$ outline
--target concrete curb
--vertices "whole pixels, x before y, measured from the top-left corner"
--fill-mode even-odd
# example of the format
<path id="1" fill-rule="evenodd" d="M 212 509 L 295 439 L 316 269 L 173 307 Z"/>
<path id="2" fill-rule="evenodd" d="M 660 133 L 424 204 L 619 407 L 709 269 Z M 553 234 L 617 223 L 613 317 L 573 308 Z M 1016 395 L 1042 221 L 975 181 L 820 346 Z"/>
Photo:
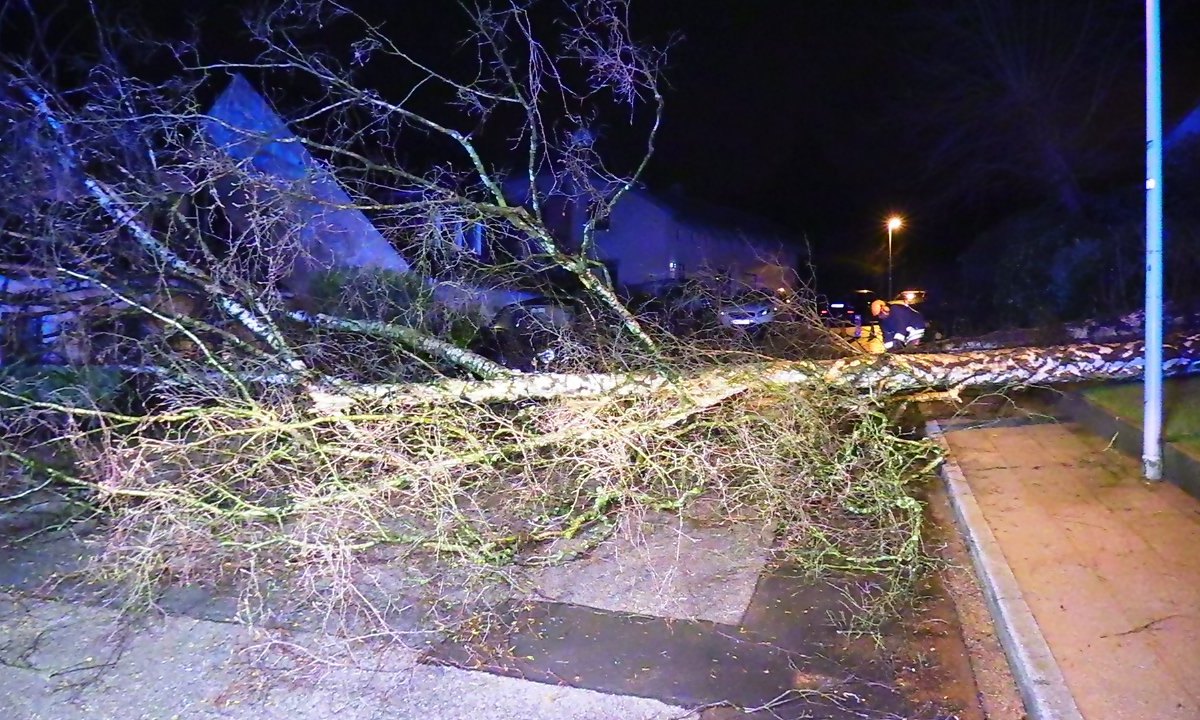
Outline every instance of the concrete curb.
<path id="1" fill-rule="evenodd" d="M 967 544 L 1002 646 L 1008 658 L 1017 686 L 1030 718 L 1034 720 L 1083 720 L 1059 667 L 1030 609 L 1024 599 L 1019 586 L 959 466 L 953 457 L 938 421 L 927 421 L 926 435 L 937 442 L 945 454 L 941 472 L 959 530 Z"/>

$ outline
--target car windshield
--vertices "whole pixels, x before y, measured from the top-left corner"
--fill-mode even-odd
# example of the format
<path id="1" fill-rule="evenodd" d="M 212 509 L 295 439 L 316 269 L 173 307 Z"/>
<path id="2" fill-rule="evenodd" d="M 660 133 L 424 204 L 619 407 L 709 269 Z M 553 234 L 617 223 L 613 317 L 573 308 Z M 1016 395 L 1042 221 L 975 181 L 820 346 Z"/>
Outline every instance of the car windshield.
<path id="1" fill-rule="evenodd" d="M 729 299 L 733 304 L 754 304 L 768 302 L 772 301 L 772 297 L 767 293 L 755 290 L 738 292 Z"/>

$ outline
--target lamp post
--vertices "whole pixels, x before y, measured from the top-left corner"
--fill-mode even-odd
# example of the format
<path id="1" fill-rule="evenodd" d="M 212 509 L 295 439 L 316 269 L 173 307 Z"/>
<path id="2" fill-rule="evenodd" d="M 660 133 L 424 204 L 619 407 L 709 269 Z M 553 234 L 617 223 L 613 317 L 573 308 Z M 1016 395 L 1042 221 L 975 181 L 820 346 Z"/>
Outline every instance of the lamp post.
<path id="1" fill-rule="evenodd" d="M 1155 481 L 1162 479 L 1163 365 L 1163 181 L 1161 25 L 1160 0 L 1146 0 L 1146 197 L 1145 316 L 1143 423 L 1143 473 L 1146 480 Z"/>
<path id="2" fill-rule="evenodd" d="M 886 227 L 888 232 L 888 268 L 887 291 L 887 299 L 890 301 L 893 297 L 893 286 L 892 282 L 893 270 L 893 232 L 903 226 L 903 221 L 901 217 L 897 216 L 892 216 L 887 221 Z"/>

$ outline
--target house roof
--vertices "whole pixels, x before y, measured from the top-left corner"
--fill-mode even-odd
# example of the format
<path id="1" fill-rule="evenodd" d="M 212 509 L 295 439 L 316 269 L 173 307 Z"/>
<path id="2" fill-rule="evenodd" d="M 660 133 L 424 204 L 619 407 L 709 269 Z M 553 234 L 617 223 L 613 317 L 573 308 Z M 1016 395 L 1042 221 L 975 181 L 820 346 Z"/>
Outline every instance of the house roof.
<path id="1" fill-rule="evenodd" d="M 776 239 L 782 243 L 792 234 L 781 226 L 759 216 L 733 209 L 672 194 L 659 195 L 646 193 L 658 205 L 669 211 L 677 222 L 694 227 L 744 233 L 766 239 Z"/>
<path id="2" fill-rule="evenodd" d="M 408 272 L 410 265 L 355 205 L 334 174 L 323 164 L 316 160 L 266 99 L 241 74 L 235 74 L 211 107 L 205 129 L 215 146 L 239 163 L 250 166 L 272 181 L 263 184 L 259 194 L 270 192 L 279 206 L 287 210 L 290 223 L 284 226 L 283 232 L 293 232 L 304 250 L 294 263 L 293 271 L 338 265 Z M 260 219 L 239 210 L 239 202 L 226 203 L 226 213 L 244 231 Z M 250 178 L 249 174 L 236 180 L 229 192 L 239 191 Z"/>
<path id="3" fill-rule="evenodd" d="M 1168 151 L 1176 146 L 1200 137 L 1200 104 L 1197 104 L 1190 113 L 1183 118 L 1166 136 L 1164 140 L 1164 149 Z"/>
<path id="4" fill-rule="evenodd" d="M 774 240 L 783 245 L 791 245 L 787 241 L 794 233 L 779 225 L 756 215 L 685 197 L 677 193 L 652 191 L 643 184 L 638 182 L 629 192 L 637 195 L 668 213 L 679 224 L 698 229 L 722 231 L 732 234 L 744 234 L 753 236 L 761 240 Z M 506 179 L 503 186 L 513 200 L 525 201 L 528 197 L 530 184 L 527 176 L 516 174 Z M 567 193 L 550 173 L 542 172 L 537 177 L 537 185 L 540 192 L 555 192 L 583 197 L 585 192 Z M 605 188 L 614 193 L 620 184 L 610 179 L 595 178 L 595 188 Z"/>

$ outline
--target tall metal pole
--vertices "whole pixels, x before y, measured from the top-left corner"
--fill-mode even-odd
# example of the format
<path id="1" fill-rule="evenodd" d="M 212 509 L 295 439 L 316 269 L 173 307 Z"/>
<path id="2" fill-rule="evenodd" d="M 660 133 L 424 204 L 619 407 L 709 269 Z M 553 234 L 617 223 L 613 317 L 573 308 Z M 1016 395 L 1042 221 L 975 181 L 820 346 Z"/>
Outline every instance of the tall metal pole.
<path id="1" fill-rule="evenodd" d="M 1162 108 L 1160 0 L 1146 0 L 1146 168 L 1146 245 L 1144 395 L 1143 420 L 1143 473 L 1147 480 L 1160 480 L 1162 476 L 1161 443 L 1163 409 L 1162 400 L 1163 331 L 1162 326 L 1163 244 Z"/>
<path id="2" fill-rule="evenodd" d="M 893 224 L 890 220 L 887 226 L 888 234 L 888 269 L 887 292 L 887 301 L 893 300 L 893 288 L 892 284 L 893 268 L 892 243 L 893 229 Z"/>

